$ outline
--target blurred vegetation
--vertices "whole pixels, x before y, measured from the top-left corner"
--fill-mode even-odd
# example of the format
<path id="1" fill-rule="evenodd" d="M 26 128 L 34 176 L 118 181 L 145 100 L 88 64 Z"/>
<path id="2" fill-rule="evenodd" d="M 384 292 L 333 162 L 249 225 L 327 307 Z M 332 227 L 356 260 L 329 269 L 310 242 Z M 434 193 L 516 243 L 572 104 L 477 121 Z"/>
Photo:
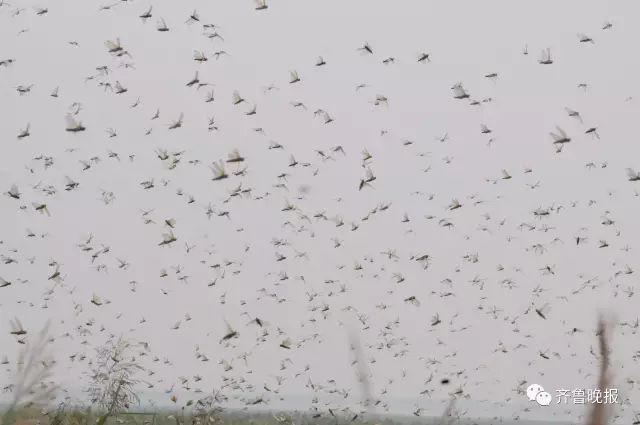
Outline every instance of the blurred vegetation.
<path id="1" fill-rule="evenodd" d="M 452 425 L 486 425 L 494 422 L 459 417 L 455 411 L 456 397 L 452 398 L 444 413 L 439 417 L 414 417 L 368 415 L 368 420 L 359 415 L 341 413 L 328 409 L 329 413 L 254 411 L 225 409 L 221 407 L 228 399 L 219 390 L 198 400 L 190 400 L 179 406 L 175 397 L 170 398 L 176 405 L 171 409 L 135 412 L 140 400 L 135 392 L 135 385 L 139 382 L 134 375 L 141 369 L 129 354 L 130 344 L 122 339 L 112 339 L 97 350 L 88 390 L 91 403 L 89 407 L 68 400 L 52 407 L 57 386 L 49 380 L 54 363 L 47 351 L 48 324 L 33 341 L 27 344 L 21 352 L 13 383 L 9 385 L 14 398 L 6 409 L 0 412 L 0 425 L 304 425 L 308 424 L 319 425 Z M 612 378 L 609 368 L 611 323 L 599 317 L 597 334 L 600 355 L 598 388 L 608 388 Z M 610 422 L 611 412 L 607 404 L 594 404 L 585 421 L 587 425 L 606 425 Z"/>
<path id="2" fill-rule="evenodd" d="M 180 409 L 174 412 L 163 410 L 155 412 L 124 412 L 108 417 L 105 422 L 106 425 L 202 425 L 206 423 L 224 425 L 300 425 L 312 422 L 315 425 L 365 425 L 373 422 L 358 419 L 352 420 L 349 416 L 339 417 L 334 417 L 326 415 L 319 417 L 306 413 L 294 413 L 290 412 L 275 414 L 269 412 L 259 413 L 251 413 L 239 411 L 226 411 L 210 412 L 205 416 L 195 410 L 188 412 Z M 46 411 L 40 408 L 33 407 L 14 410 L 11 419 L 15 425 L 92 425 L 98 423 L 104 416 L 105 411 L 99 410 L 76 408 L 70 408 L 60 405 L 57 409 Z M 395 422 L 391 419 L 383 419 L 375 422 L 378 425 L 391 425 Z M 8 411 L 0 415 L 0 422 L 4 425 Z M 423 424 L 429 420 L 418 422 Z"/>

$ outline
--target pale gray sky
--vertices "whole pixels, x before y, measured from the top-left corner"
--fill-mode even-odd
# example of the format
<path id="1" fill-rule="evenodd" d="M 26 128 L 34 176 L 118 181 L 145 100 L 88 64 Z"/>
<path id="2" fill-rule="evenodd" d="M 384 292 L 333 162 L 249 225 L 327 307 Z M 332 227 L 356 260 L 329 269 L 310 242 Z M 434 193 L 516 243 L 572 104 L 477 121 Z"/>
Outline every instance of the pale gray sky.
<path id="1" fill-rule="evenodd" d="M 638 199 L 624 169 L 638 167 L 636 79 L 640 66 L 635 52 L 637 6 L 633 1 L 429 2 L 275 0 L 259 12 L 252 1 L 128 1 L 99 12 L 106 1 L 15 2 L 0 8 L 0 60 L 16 59 L 12 65 L 0 68 L 0 128 L 5 154 L 0 159 L 2 192 L 17 184 L 22 199 L 0 199 L 2 254 L 17 261 L 0 264 L 0 277 L 13 284 L 0 289 L 0 354 L 9 357 L 0 382 L 10 379 L 19 345 L 9 331 L 9 318 L 18 317 L 31 335 L 51 317 L 56 337 L 57 379 L 68 388 L 82 387 L 86 362 L 69 362 L 70 354 L 91 352 L 112 333 L 151 344 L 148 366 L 155 392 L 173 388 L 184 399 L 221 384 L 223 376 L 242 377 L 244 392 L 278 399 L 262 387 L 278 388 L 276 376 L 284 377 L 280 393 L 310 397 L 308 381 L 351 392 L 331 405 L 357 404 L 361 396 L 352 366 L 344 322 L 358 328 L 366 352 L 376 397 L 390 406 L 428 406 L 427 388 L 435 401 L 460 388 L 471 400 L 501 402 L 511 398 L 514 411 L 529 405 L 515 390 L 519 380 L 538 383 L 549 389 L 594 387 L 597 362 L 589 347 L 597 348 L 593 331 L 598 311 L 614 311 L 617 318 L 614 352 L 617 389 L 631 404 L 640 402 L 633 380 L 638 379 L 635 275 L 618 272 L 638 268 L 636 253 Z M 207 166 L 237 148 L 245 159 L 246 175 L 213 182 Z M 78 117 L 88 130 L 76 134 L 65 131 L 65 116 L 74 101 L 83 104 Z M 377 179 L 359 191 L 363 148 L 371 153 L 370 167 Z M 549 134 L 559 124 L 573 139 L 557 154 Z M 168 170 L 154 150 L 184 151 L 176 169 Z M 473 100 L 492 99 L 474 106 L 453 98 L 452 85 L 461 81 Z M 168 218 L 175 218 L 175 244 L 158 246 Z M 103 42 L 119 39 L 132 58 L 110 56 Z M 218 342 L 225 332 L 224 318 L 241 334 L 228 348 Z M 259 343 L 260 331 L 244 313 L 264 319 L 269 335 Z M 121 95 L 105 90 L 98 83 L 118 81 L 129 90 Z M 205 23 L 215 24 L 224 41 L 203 36 Z M 53 283 L 49 261 L 58 261 L 64 281 Z M 211 87 L 185 87 L 196 71 Z M 551 48 L 553 65 L 538 64 L 541 49 Z M 204 378 L 181 391 L 177 376 Z M 533 302 L 538 309 L 548 302 L 547 321 L 527 309 Z M 410 257 L 425 254 L 433 257 L 426 271 Z M 325 125 L 312 111 L 325 109 L 335 121 Z M 32 202 L 47 203 L 51 217 L 34 212 Z M 328 218 L 342 217 L 344 226 L 312 217 L 323 210 Z M 252 196 L 228 198 L 240 182 Z M 193 50 L 203 51 L 210 59 L 201 65 L 193 60 Z M 65 175 L 80 183 L 76 190 L 64 191 Z M 391 207 L 363 219 L 377 204 L 389 202 Z M 115 200 L 107 206 L 101 200 L 103 190 L 114 192 Z M 139 17 L 153 3 L 153 17 L 144 24 Z M 110 74 L 84 81 L 106 64 Z M 286 335 L 294 342 L 291 351 L 278 347 Z M 560 417 L 566 406 L 553 406 L 544 411 Z M 153 223 L 145 224 L 140 210 L 152 210 Z M 85 172 L 79 160 L 101 159 Z M 231 104 L 234 89 L 249 103 Z M 195 358 L 195 346 L 211 360 L 206 364 Z M 149 360 L 153 355 L 171 360 L 173 367 Z M 159 18 L 165 18 L 170 31 L 155 30 Z M 387 96 L 389 105 L 373 105 L 377 94 Z M 184 23 L 195 8 L 202 22 Z M 91 256 L 104 245 L 111 249 L 92 262 Z M 183 128 L 167 129 L 184 112 Z M 578 32 L 593 37 L 594 43 L 579 43 Z M 394 249 L 399 257 L 394 262 L 380 252 Z M 535 209 L 552 209 L 547 217 L 535 218 Z M 584 123 L 568 115 L 565 108 L 579 111 Z M 39 155 L 53 157 L 53 164 L 45 169 Z M 92 234 L 91 252 L 78 247 Z M 32 85 L 31 92 L 20 96 L 15 87 Z M 273 247 L 272 239 L 287 239 L 289 246 Z M 139 183 L 152 179 L 156 187 L 145 191 Z M 291 70 L 296 70 L 302 81 L 289 84 Z M 58 190 L 51 196 L 37 188 L 49 185 Z M 92 318 L 91 335 L 78 335 Z M 416 61 L 422 53 L 430 53 L 430 64 Z M 221 360 L 232 362 L 233 370 L 224 373 Z M 111 304 L 90 304 L 93 294 Z M 288 199 L 299 211 L 282 211 Z M 367 41 L 374 54 L 357 51 Z M 211 115 L 220 131 L 207 130 Z M 30 136 L 16 138 L 29 122 Z M 212 54 L 222 49 L 229 54 L 216 60 Z M 584 132 L 596 126 L 599 140 Z M 359 313 L 368 316 L 366 328 L 357 319 Z M 463 207 L 447 210 L 455 197 Z M 279 142 L 285 149 L 268 149 L 270 142 Z M 602 225 L 605 211 L 615 224 Z M 248 366 L 237 356 L 249 351 Z M 323 162 L 316 149 L 334 158 Z M 452 381 L 448 388 L 438 384 L 445 377 Z M 328 64 L 314 66 L 320 54 Z M 203 101 L 212 88 L 215 101 Z M 330 151 L 339 144 L 347 155 Z M 594 284 L 576 293 L 589 278 Z M 300 165 L 288 167 L 290 154 Z M 131 264 L 119 270 L 118 258 Z M 443 323 L 430 326 L 437 313 Z M 420 306 L 404 301 L 414 295 Z M 477 263 L 463 258 L 478 253 Z M 256 115 L 244 115 L 256 103 Z M 513 177 L 501 180 L 503 168 Z M 276 251 L 288 257 L 277 263 Z M 481 123 L 493 131 L 482 135 Z M 205 216 L 209 203 L 216 214 Z M 290 105 L 302 101 L 308 110 Z M 281 369 L 285 356 L 293 362 Z M 48 95 L 59 86 L 58 98 Z M 35 7 L 49 9 L 37 16 Z M 484 75 L 498 73 L 495 82 Z"/>

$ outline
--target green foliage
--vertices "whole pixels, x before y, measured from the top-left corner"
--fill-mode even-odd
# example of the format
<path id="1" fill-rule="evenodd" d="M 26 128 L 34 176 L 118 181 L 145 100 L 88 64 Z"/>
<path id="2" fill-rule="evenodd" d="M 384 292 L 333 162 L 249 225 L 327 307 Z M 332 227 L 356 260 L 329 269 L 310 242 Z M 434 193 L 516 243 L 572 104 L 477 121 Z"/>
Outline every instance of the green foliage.
<path id="1" fill-rule="evenodd" d="M 9 409 L 6 413 L 2 415 L 2 418 L 1 425 L 14 425 L 16 421 L 17 417 L 16 409 L 13 406 L 9 408 Z"/>

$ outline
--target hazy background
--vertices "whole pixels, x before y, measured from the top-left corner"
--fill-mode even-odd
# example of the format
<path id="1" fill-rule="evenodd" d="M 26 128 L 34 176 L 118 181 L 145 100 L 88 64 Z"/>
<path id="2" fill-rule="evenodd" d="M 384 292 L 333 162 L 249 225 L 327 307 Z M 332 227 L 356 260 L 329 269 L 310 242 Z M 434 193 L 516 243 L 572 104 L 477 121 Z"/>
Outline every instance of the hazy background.
<path id="1" fill-rule="evenodd" d="M 473 402 L 509 403 L 505 416 L 529 406 L 534 414 L 544 414 L 514 390 L 520 380 L 539 383 L 549 390 L 595 387 L 597 366 L 594 330 L 598 310 L 613 311 L 619 323 L 637 320 L 636 300 L 621 291 L 636 284 L 635 274 L 615 274 L 626 265 L 637 268 L 638 201 L 624 168 L 638 166 L 636 80 L 640 63 L 635 53 L 638 8 L 633 1 L 442 2 L 420 1 L 272 1 L 266 11 L 255 11 L 252 1 L 123 2 L 111 10 L 98 11 L 105 1 L 16 2 L 0 9 L 0 59 L 15 58 L 15 65 L 0 69 L 0 131 L 4 153 L 0 158 L 0 183 L 20 186 L 22 200 L 0 199 L 0 252 L 18 261 L 0 265 L 0 276 L 14 284 L 0 290 L 0 354 L 9 356 L 0 383 L 10 378 L 19 346 L 9 332 L 9 319 L 17 316 L 32 334 L 53 318 L 58 380 L 72 393 L 82 389 L 83 362 L 69 362 L 72 353 L 91 354 L 111 333 L 149 342 L 153 354 L 173 365 L 145 361 L 154 372 L 148 398 L 168 403 L 168 390 L 179 376 L 203 375 L 203 381 L 192 385 L 207 391 L 226 375 L 218 361 L 224 359 L 260 393 L 280 375 L 288 377 L 280 391 L 306 407 L 311 396 L 307 383 L 335 379 L 337 388 L 353 389 L 343 403 L 356 403 L 360 397 L 343 322 L 362 328 L 350 306 L 368 317 L 369 329 L 360 329 L 376 395 L 406 414 L 418 406 L 439 411 L 448 393 L 461 387 Z M 638 379 L 637 336 L 630 327 L 618 327 L 614 344 L 616 386 L 631 406 L 640 400 L 632 380 Z M 236 147 L 246 159 L 247 175 L 213 183 L 206 165 L 223 158 Z M 65 115 L 74 101 L 83 103 L 79 117 L 88 130 L 80 134 L 65 133 Z M 363 174 L 360 151 L 366 147 L 373 156 L 374 188 L 357 189 Z M 225 40 L 204 38 L 201 24 L 184 24 L 195 8 L 203 23 L 215 23 Z M 168 171 L 153 151 L 158 148 L 185 152 L 178 167 Z M 479 107 L 452 98 L 451 85 L 461 81 L 474 99 L 493 98 Z M 559 124 L 574 139 L 557 155 L 549 134 Z M 168 218 L 175 218 L 177 242 L 169 247 L 158 246 Z M 225 198 L 240 181 L 255 197 L 270 192 L 264 200 Z M 103 44 L 118 37 L 132 58 L 113 58 Z M 258 329 L 242 313 L 268 321 L 268 341 L 257 344 Z M 92 233 L 94 249 L 111 248 L 95 261 L 78 247 Z M 210 54 L 223 48 L 229 55 L 200 64 L 193 61 L 193 49 Z M 241 334 L 230 348 L 218 343 L 226 332 L 224 318 Z M 129 89 L 121 96 L 102 90 L 97 81 L 117 81 Z M 258 108 L 255 116 L 246 116 L 249 105 L 231 105 L 234 89 Z M 347 154 L 332 153 L 335 161 L 322 161 L 315 152 L 341 144 Z M 562 211 L 538 221 L 532 210 L 561 205 Z M 532 304 L 552 306 L 546 321 L 525 309 Z M 318 211 L 345 219 L 343 227 L 311 217 Z M 186 88 L 195 71 L 214 87 Z M 61 264 L 62 284 L 50 282 L 52 258 Z M 281 350 L 277 326 L 294 341 L 294 350 Z M 409 257 L 427 253 L 434 259 L 427 271 Z M 536 63 L 541 49 L 551 47 L 554 65 Z M 282 209 L 288 199 L 310 218 L 310 222 Z M 47 202 L 52 217 L 35 213 L 30 202 Z M 326 126 L 312 114 L 319 107 L 336 119 Z M 111 74 L 84 82 L 102 64 L 110 66 Z M 390 209 L 360 220 L 380 202 L 391 202 Z M 96 156 L 103 160 L 85 172 L 78 161 Z M 63 191 L 65 175 L 81 183 L 77 191 Z M 519 229 L 522 222 L 550 225 L 548 231 Z M 543 410 L 560 418 L 570 406 L 553 405 Z M 51 197 L 31 187 L 39 183 L 58 187 Z M 183 111 L 184 127 L 170 131 L 166 128 Z M 580 111 L 585 125 L 566 115 L 565 106 Z M 107 206 L 101 200 L 101 190 L 112 191 L 117 198 Z M 155 224 L 144 225 L 139 210 L 151 210 Z M 230 217 L 205 217 L 207 204 Z M 30 122 L 32 136 L 18 141 L 15 136 Z M 207 364 L 194 359 L 195 345 L 211 359 Z M 389 98 L 389 107 L 372 105 L 377 93 Z M 171 31 L 159 33 L 154 25 L 163 16 Z M 290 154 L 311 167 L 287 167 Z M 287 238 L 291 247 L 272 247 L 272 238 Z M 375 54 L 363 56 L 356 50 L 368 41 Z M 139 17 L 153 3 L 153 18 L 143 24 Z M 19 96 L 15 86 L 34 84 L 30 94 Z M 112 303 L 98 307 L 89 302 L 94 294 Z M 580 31 L 594 38 L 594 45 L 577 42 Z M 207 132 L 207 121 L 213 114 L 220 131 Z M 394 262 L 379 253 L 394 248 L 400 258 Z M 286 171 L 288 191 L 273 187 Z M 302 82 L 288 84 L 289 70 L 297 70 Z M 196 200 L 191 205 L 175 193 L 180 188 Z M 540 256 L 528 248 L 540 242 L 548 250 Z M 598 286 L 572 294 L 589 278 Z M 54 164 L 45 170 L 39 155 L 54 157 Z M 615 221 L 613 227 L 600 224 L 606 210 Z M 194 394 L 175 385 L 174 393 L 189 399 Z M 421 52 L 431 53 L 431 63 L 416 63 Z M 138 183 L 154 178 L 155 189 L 145 190 Z M 207 90 L 215 89 L 215 102 L 203 103 Z M 452 230 L 437 225 L 443 217 L 456 224 Z M 413 294 L 422 302 L 419 307 L 402 301 Z M 545 275 L 538 269 L 554 264 L 556 275 Z M 600 141 L 583 133 L 597 125 Z M 432 329 L 430 319 L 438 312 L 443 323 Z M 471 264 L 462 257 L 476 252 L 481 260 Z M 117 257 L 132 263 L 127 270 L 118 269 Z M 500 283 L 507 277 L 518 283 L 512 290 Z M 270 140 L 280 142 L 286 150 L 268 149 Z M 32 7 L 48 7 L 48 13 L 37 17 Z M 290 101 L 305 102 L 307 111 L 291 107 Z M 464 207 L 446 211 L 453 197 Z M 287 254 L 287 260 L 276 263 L 274 251 Z M 391 275 L 399 271 L 406 279 L 398 285 Z M 589 237 L 585 244 L 575 247 L 575 236 Z M 111 126 L 119 135 L 110 139 L 104 130 Z M 398 60 L 393 66 L 381 64 L 390 55 Z M 481 123 L 493 130 L 488 136 L 480 133 Z M 236 356 L 249 351 L 248 366 Z M 284 357 L 292 359 L 285 371 L 279 366 Z M 438 385 L 444 376 L 452 380 L 448 388 Z M 496 82 L 483 77 L 492 72 L 500 73 Z M 509 353 L 493 352 L 502 341 Z M 499 181 L 503 168 L 514 178 Z M 299 187 L 307 185 L 310 191 L 300 199 Z M 308 253 L 308 260 L 295 257 L 295 250 Z M 314 67 L 318 54 L 328 65 Z M 610 247 L 598 249 L 599 239 L 606 239 Z M 483 290 L 470 281 L 485 278 Z M 186 281 L 170 267 L 180 265 Z M 601 30 L 604 21 L 613 22 L 613 29 Z M 120 160 L 106 157 L 108 151 L 118 152 Z M 361 223 L 358 231 L 350 231 L 350 222 Z M 260 296 L 261 287 L 277 297 Z M 432 388 L 431 400 L 419 391 Z M 263 92 L 273 82 L 280 90 Z M 48 96 L 59 85 L 59 98 Z M 26 238 L 26 227 L 39 236 Z M 585 332 L 567 335 L 574 326 Z M 149 121 L 159 107 L 160 119 Z M 187 254 L 184 243 L 197 246 Z M 136 68 L 118 67 L 124 60 Z M 435 140 L 448 132 L 448 142 Z M 400 222 L 405 211 L 412 221 Z"/>

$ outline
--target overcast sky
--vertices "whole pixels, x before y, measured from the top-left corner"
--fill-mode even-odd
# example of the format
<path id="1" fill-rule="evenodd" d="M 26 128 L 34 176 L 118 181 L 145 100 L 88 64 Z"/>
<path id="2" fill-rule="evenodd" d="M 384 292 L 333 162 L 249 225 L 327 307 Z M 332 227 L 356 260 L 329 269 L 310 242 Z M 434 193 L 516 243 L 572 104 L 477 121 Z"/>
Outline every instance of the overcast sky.
<path id="1" fill-rule="evenodd" d="M 17 316 L 30 336 L 52 318 L 57 381 L 74 392 L 83 387 L 87 361 L 70 361 L 71 354 L 88 355 L 111 334 L 149 343 L 151 352 L 141 361 L 156 374 L 143 377 L 161 403 L 168 403 L 167 389 L 187 400 L 233 376 L 248 397 L 264 395 L 275 403 L 279 397 L 263 388 L 310 399 L 309 381 L 329 389 L 350 391 L 329 405 L 354 405 L 362 400 L 347 336 L 349 326 L 358 330 L 376 399 L 406 413 L 447 399 L 459 387 L 471 401 L 509 402 L 508 417 L 524 408 L 558 417 L 574 406 L 555 405 L 555 389 L 594 388 L 597 368 L 595 327 L 598 311 L 615 316 L 614 369 L 621 400 L 638 404 L 638 342 L 636 281 L 639 199 L 625 169 L 640 169 L 636 122 L 638 115 L 636 79 L 640 65 L 636 51 L 638 7 L 631 1 L 456 2 L 352 0 L 274 0 L 262 11 L 251 1 L 136 1 L 108 2 L 70 0 L 14 2 L 0 7 L 0 60 L 15 59 L 0 70 L 0 132 L 4 153 L 0 158 L 0 182 L 3 193 L 16 184 L 22 196 L 0 198 L 0 253 L 13 260 L 0 262 L 0 277 L 12 284 L 0 290 L 0 355 L 9 357 L 0 381 L 9 382 L 20 347 L 8 321 Z M 541 409 L 516 391 L 519 381 L 541 384 L 554 395 L 554 405 Z M 229 178 L 214 182 L 208 165 L 226 158 L 236 148 L 246 160 L 225 165 Z M 76 117 L 87 131 L 67 133 L 65 119 L 75 101 L 83 105 Z M 571 139 L 558 153 L 549 133 L 563 127 Z M 157 157 L 157 149 L 181 153 L 173 170 Z M 175 243 L 159 247 L 168 219 L 174 219 Z M 130 56 L 111 55 L 104 43 L 118 39 Z M 225 319 L 240 335 L 229 344 L 219 343 L 226 332 Z M 454 100 L 452 86 L 460 81 L 471 98 Z M 550 48 L 554 64 L 539 64 L 541 50 Z M 118 95 L 103 86 L 117 81 L 128 90 Z M 358 190 L 368 167 L 377 179 Z M 249 320 L 260 317 L 269 335 L 259 340 L 262 330 Z M 47 280 L 55 270 L 50 261 L 60 264 L 61 281 Z M 33 203 L 46 203 L 50 216 L 34 211 Z M 208 62 L 194 62 L 194 50 L 205 52 Z M 65 176 L 80 184 L 75 190 L 65 190 Z M 186 87 L 197 71 L 202 88 Z M 316 109 L 325 110 L 334 120 L 326 125 Z M 165 18 L 169 31 L 156 31 L 158 19 Z M 189 390 L 181 389 L 179 376 L 190 377 Z M 201 22 L 185 23 L 195 8 Z M 167 128 L 184 113 L 182 128 Z M 235 89 L 247 102 L 233 105 Z M 248 194 L 229 197 L 239 184 Z M 291 84 L 289 72 L 296 70 L 301 81 Z M 414 259 L 428 253 L 428 268 Z M 113 192 L 114 200 L 105 204 L 102 193 Z M 220 360 L 230 361 L 234 369 L 225 372 Z M 151 19 L 138 18 L 153 4 Z M 287 246 L 273 246 L 273 238 L 287 240 Z M 196 345 L 210 362 L 196 359 Z M 363 167 L 361 150 L 373 156 Z M 387 104 L 375 104 L 377 94 L 387 98 Z M 140 183 L 152 180 L 155 187 L 146 190 Z M 373 54 L 358 51 L 367 42 Z M 288 336 L 291 350 L 279 346 Z M 212 115 L 218 130 L 208 130 Z M 564 109 L 578 111 L 582 122 Z M 580 32 L 594 41 L 580 42 Z M 431 62 L 417 62 L 427 52 Z M 463 206 L 449 209 L 455 198 Z M 212 89 L 215 101 L 204 102 Z M 106 76 L 95 68 L 109 66 Z M 18 139 L 29 123 L 29 135 Z M 327 65 L 315 66 L 318 55 Z M 16 89 L 33 85 L 27 94 Z M 397 259 L 383 254 L 394 249 Z"/>

